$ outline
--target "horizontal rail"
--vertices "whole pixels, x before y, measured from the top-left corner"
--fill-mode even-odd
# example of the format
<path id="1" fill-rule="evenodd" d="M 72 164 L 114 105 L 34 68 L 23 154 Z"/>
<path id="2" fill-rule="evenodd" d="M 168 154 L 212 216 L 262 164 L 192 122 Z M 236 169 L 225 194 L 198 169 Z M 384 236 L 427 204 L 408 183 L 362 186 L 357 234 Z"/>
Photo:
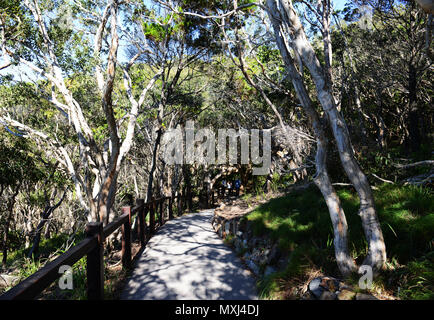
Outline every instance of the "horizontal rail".
<path id="1" fill-rule="evenodd" d="M 0 296 L 0 300 L 27 300 L 35 298 L 40 293 L 53 282 L 61 276 L 59 272 L 59 267 L 63 265 L 72 265 L 78 261 L 96 246 L 98 241 L 96 236 L 84 239 L 78 244 L 46 265 L 36 272 Z"/>
<path id="2" fill-rule="evenodd" d="M 106 238 L 110 235 L 126 222 L 128 221 L 129 217 L 129 215 L 128 214 L 124 214 L 114 221 L 110 223 L 105 227 L 104 228 L 103 232 L 104 238 Z"/>
<path id="3" fill-rule="evenodd" d="M 179 201 L 182 201 L 182 196 L 178 195 L 173 197 L 162 197 L 157 199 L 153 199 L 145 204 L 143 200 L 138 199 L 138 205 L 132 208 L 128 207 L 123 207 L 129 210 L 103 228 L 99 239 L 99 234 L 89 235 L 79 243 L 73 247 L 9 290 L 0 295 L 0 300 L 27 300 L 35 298 L 54 281 L 61 277 L 62 273 L 59 273 L 59 268 L 64 265 L 72 266 L 83 257 L 87 255 L 88 259 L 88 273 L 89 271 L 89 259 L 90 257 L 94 265 L 98 260 L 97 253 L 101 252 L 100 263 L 102 263 L 102 253 L 104 240 L 119 228 L 122 227 L 122 240 L 123 238 L 122 259 L 125 263 L 124 266 L 129 266 L 131 261 L 131 217 L 138 213 L 139 215 L 141 246 L 145 245 L 144 236 L 144 220 L 148 212 L 151 216 L 149 219 L 153 221 L 155 214 L 159 214 L 161 223 L 163 213 L 162 208 L 164 201 L 169 200 L 169 204 L 170 210 L 168 219 L 172 218 L 172 205 L 176 204 L 175 199 L 178 199 L 178 216 L 182 211 L 182 205 L 179 207 Z M 90 282 L 95 289 L 93 279 L 87 279 L 88 283 L 88 291 Z M 157 206 L 160 203 L 160 210 L 158 213 Z M 153 233 L 155 225 L 150 226 Z M 102 278 L 103 267 L 99 274 Z M 102 265 L 97 263 L 97 267 Z M 104 292 L 101 292 L 101 298 Z M 94 268 L 91 272 L 95 272 Z"/>

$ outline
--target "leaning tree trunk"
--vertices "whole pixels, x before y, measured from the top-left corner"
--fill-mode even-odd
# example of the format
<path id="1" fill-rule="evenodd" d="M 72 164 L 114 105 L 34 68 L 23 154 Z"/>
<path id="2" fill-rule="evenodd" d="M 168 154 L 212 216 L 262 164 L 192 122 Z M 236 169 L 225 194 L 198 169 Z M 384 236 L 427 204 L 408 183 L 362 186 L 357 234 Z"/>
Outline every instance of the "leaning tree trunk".
<path id="1" fill-rule="evenodd" d="M 376 214 L 373 195 L 368 180 L 356 161 L 346 124 L 343 118 L 337 109 L 335 101 L 319 61 L 312 47 L 307 39 L 300 21 L 292 5 L 292 2 L 288 0 L 279 0 L 284 12 L 281 16 L 286 23 L 292 39 L 293 48 L 299 53 L 306 66 L 309 70 L 316 87 L 318 99 L 330 123 L 342 165 L 349 179 L 357 191 L 360 201 L 359 215 L 361 218 L 366 239 L 368 243 L 369 249 L 368 255 L 362 264 L 372 266 L 374 270 L 381 269 L 386 261 L 386 251 L 382 231 Z"/>
<path id="2" fill-rule="evenodd" d="M 161 138 L 162 132 L 161 126 L 157 131 L 157 134 L 153 149 L 152 160 L 151 166 L 148 177 L 148 182 L 147 191 L 146 202 L 148 202 L 151 200 L 152 196 L 153 183 L 154 177 L 154 173 L 156 169 L 157 163 L 157 156 Z"/>
<path id="3" fill-rule="evenodd" d="M 313 107 L 302 78 L 295 66 L 295 64 L 289 52 L 289 48 L 284 35 L 284 30 L 279 21 L 281 21 L 274 0 L 270 0 L 266 3 L 270 9 L 269 16 L 272 23 L 278 47 L 296 92 L 296 94 L 312 125 L 317 142 L 316 163 L 316 173 L 314 177 L 314 182 L 321 192 L 328 208 L 333 227 L 334 235 L 334 247 L 336 260 L 341 273 L 346 276 L 356 269 L 355 263 L 348 251 L 348 226 L 346 221 L 345 214 L 340 202 L 339 198 L 332 185 L 326 169 L 326 160 L 327 142 L 325 134 L 317 112 Z"/>

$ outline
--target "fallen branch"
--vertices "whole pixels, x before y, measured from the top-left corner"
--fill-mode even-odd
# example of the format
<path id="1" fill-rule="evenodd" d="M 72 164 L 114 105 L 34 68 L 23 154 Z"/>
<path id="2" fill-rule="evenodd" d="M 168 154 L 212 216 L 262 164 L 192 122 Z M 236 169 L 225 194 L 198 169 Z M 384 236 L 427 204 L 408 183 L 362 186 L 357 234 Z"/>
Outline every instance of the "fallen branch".
<path id="1" fill-rule="evenodd" d="M 430 173 L 429 175 L 421 175 L 414 177 L 408 178 L 404 184 L 405 185 L 410 185 L 408 184 L 415 185 L 423 185 L 427 183 L 431 183 L 434 179 L 434 173 Z"/>
<path id="2" fill-rule="evenodd" d="M 394 164 L 394 166 L 400 169 L 406 169 L 412 167 L 424 165 L 434 165 L 434 160 L 423 160 L 425 161 L 421 161 L 405 165 L 399 164 Z"/>
<path id="3" fill-rule="evenodd" d="M 380 177 L 373 173 L 370 174 L 379 180 L 386 183 L 393 184 L 394 184 L 394 182 L 389 180 L 384 179 Z"/>
<path id="4" fill-rule="evenodd" d="M 332 183 L 333 186 L 349 186 L 353 187 L 353 184 L 347 183 Z M 378 188 L 374 186 L 371 186 L 371 189 L 374 190 L 378 190 Z"/>

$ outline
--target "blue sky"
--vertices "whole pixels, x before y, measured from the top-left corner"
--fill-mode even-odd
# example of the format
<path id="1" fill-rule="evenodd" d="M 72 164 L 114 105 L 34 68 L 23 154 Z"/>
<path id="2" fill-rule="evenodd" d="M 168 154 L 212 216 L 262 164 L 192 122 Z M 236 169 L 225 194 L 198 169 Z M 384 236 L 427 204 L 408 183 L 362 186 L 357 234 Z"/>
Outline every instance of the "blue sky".
<path id="1" fill-rule="evenodd" d="M 347 1 L 348 0 L 334 0 L 332 1 L 335 9 L 342 9 Z"/>
<path id="2" fill-rule="evenodd" d="M 0 70 L 0 75 L 2 75 L 10 73 L 14 75 L 17 79 L 17 80 L 21 78 L 19 77 L 22 76 L 23 80 L 27 80 L 27 76 L 23 73 L 23 71 L 28 73 L 30 77 L 35 79 L 32 71 L 25 67 L 11 67 L 4 70 Z M 332 0 L 333 5 L 334 9 L 338 9 L 339 10 L 343 8 L 344 6 L 348 1 L 349 0 Z M 145 4 L 149 4 L 152 2 L 149 0 L 144 0 Z M 123 57 L 125 53 L 121 52 L 120 53 L 121 57 Z M 0 57 L 0 62 L 1 64 L 2 60 Z"/>

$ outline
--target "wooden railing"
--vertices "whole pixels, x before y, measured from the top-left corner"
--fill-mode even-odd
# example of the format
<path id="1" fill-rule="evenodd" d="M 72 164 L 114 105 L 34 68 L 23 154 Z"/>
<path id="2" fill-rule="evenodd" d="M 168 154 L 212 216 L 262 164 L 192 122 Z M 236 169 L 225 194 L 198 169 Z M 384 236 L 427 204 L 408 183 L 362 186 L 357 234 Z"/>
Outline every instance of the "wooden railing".
<path id="1" fill-rule="evenodd" d="M 168 210 L 168 219 L 174 219 L 173 207 L 177 207 L 178 216 L 182 215 L 184 204 L 184 198 L 180 196 L 176 197 L 165 197 L 153 200 L 145 203 L 143 199 L 138 199 L 135 207 L 123 207 L 121 216 L 104 227 L 101 222 L 91 222 L 86 225 L 86 238 L 51 262 L 48 263 L 42 268 L 0 296 L 0 300 L 27 300 L 35 298 L 52 283 L 63 275 L 59 273 L 59 268 L 63 265 L 71 266 L 86 255 L 87 257 L 87 298 L 90 300 L 100 300 L 104 298 L 104 240 L 119 228 L 121 228 L 122 234 L 122 245 L 121 258 L 123 267 L 127 269 L 131 268 L 132 259 L 131 240 L 131 227 L 132 217 L 137 214 L 138 224 L 138 237 L 142 250 L 150 238 L 155 232 L 157 228 L 162 226 L 165 222 L 164 206 L 167 201 L 166 207 Z M 149 212 L 149 226 L 145 221 Z M 155 216 L 158 212 L 158 221 L 156 221 Z M 139 254 L 143 251 L 139 249 Z"/>

